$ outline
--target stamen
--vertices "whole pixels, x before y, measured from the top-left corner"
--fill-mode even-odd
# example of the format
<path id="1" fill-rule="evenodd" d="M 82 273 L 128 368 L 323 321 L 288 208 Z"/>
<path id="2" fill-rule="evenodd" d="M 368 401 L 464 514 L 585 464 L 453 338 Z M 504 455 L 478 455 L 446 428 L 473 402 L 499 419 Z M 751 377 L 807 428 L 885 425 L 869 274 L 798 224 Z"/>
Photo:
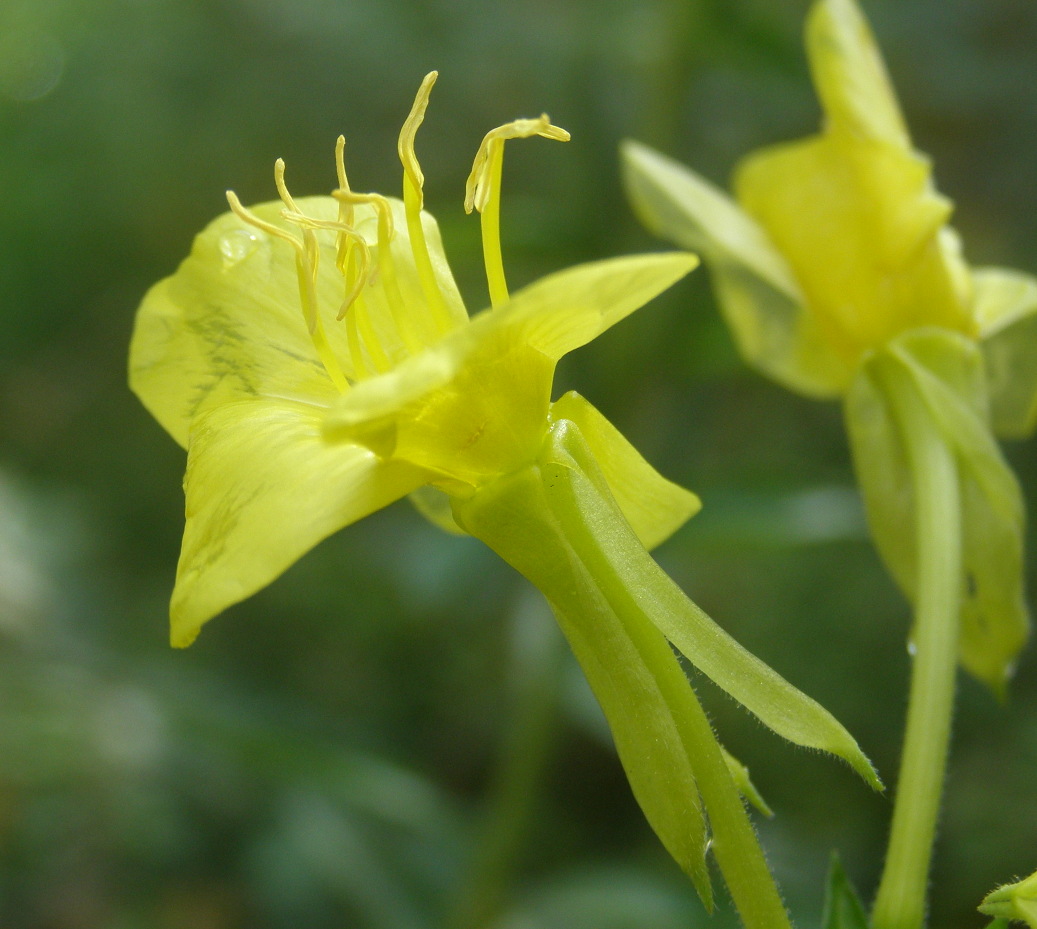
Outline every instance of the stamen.
<path id="1" fill-rule="evenodd" d="M 327 373 L 338 390 L 344 393 L 349 389 L 349 385 L 327 340 L 316 307 L 315 283 L 317 267 L 317 244 L 313 231 L 304 232 L 304 243 L 285 230 L 260 218 L 244 207 L 233 191 L 227 191 L 226 195 L 231 211 L 243 221 L 289 243 L 296 252 L 296 267 L 303 313 L 312 342 Z M 281 178 L 281 186 L 283 186 L 283 163 L 279 159 Z M 312 240 L 312 244 L 306 240 L 307 233 Z M 289 195 L 287 202 L 292 202 Z"/>
<path id="2" fill-rule="evenodd" d="M 356 311 L 354 307 L 354 312 L 347 317 L 346 324 L 347 340 L 356 375 L 358 380 L 366 379 L 372 373 L 364 357 L 356 321 Z"/>
<path id="3" fill-rule="evenodd" d="M 414 140 L 425 115 L 431 90 L 438 76 L 438 72 L 432 70 L 422 81 L 409 114 L 402 127 L 398 141 L 398 153 L 404 169 L 403 192 L 409 239 L 423 293 L 439 332 L 444 333 L 457 324 L 451 315 L 436 280 L 421 220 L 421 212 L 423 205 L 423 175 L 414 150 Z"/>
<path id="4" fill-rule="evenodd" d="M 366 353 L 367 357 L 371 361 L 369 366 L 365 360 L 365 365 L 369 367 L 373 366 L 376 371 L 383 372 L 390 370 L 393 366 L 393 362 L 385 352 L 382 341 L 371 320 L 366 301 L 362 294 L 354 304 L 351 312 L 347 318 L 347 325 L 351 322 L 356 328 L 359 344 Z"/>
<path id="5" fill-rule="evenodd" d="M 375 208 L 378 218 L 377 244 L 378 248 L 377 270 L 383 285 L 392 321 L 402 342 L 405 355 L 412 355 L 421 351 L 426 345 L 408 319 L 407 309 L 400 290 L 391 250 L 391 243 L 394 233 L 394 225 L 390 203 L 384 196 L 377 194 L 362 194 L 340 190 L 332 193 L 335 198 L 354 204 L 370 204 Z M 402 360 L 402 356 L 394 360 Z"/>
<path id="6" fill-rule="evenodd" d="M 370 251 L 365 239 L 358 231 L 341 221 L 314 219 L 303 214 L 284 209 L 281 215 L 288 221 L 305 229 L 322 229 L 336 232 L 338 236 L 338 252 L 336 264 L 346 283 L 346 294 L 335 319 L 342 321 L 350 307 L 368 281 L 368 270 L 370 263 Z M 350 274 L 350 258 L 354 252 L 359 252 L 359 270 L 354 276 Z"/>
<path id="7" fill-rule="evenodd" d="M 418 90 L 410 112 L 403 125 L 398 138 L 398 152 L 405 171 L 405 178 L 411 182 L 419 197 L 418 203 L 419 209 L 424 205 L 421 196 L 424 180 L 423 173 L 414 151 L 414 142 L 417 131 L 423 121 L 428 104 L 431 90 L 438 77 L 438 71 L 431 71 L 424 78 Z"/>
<path id="8" fill-rule="evenodd" d="M 279 158 L 275 162 L 274 174 L 275 178 L 275 183 L 279 196 L 287 208 L 296 213 L 301 212 L 288 191 L 285 180 L 285 170 L 286 166 L 283 159 Z"/>
<path id="9" fill-rule="evenodd" d="M 335 157 L 338 189 L 348 193 L 350 192 L 344 161 L 345 137 L 340 134 L 336 140 Z M 339 221 L 351 227 L 353 226 L 353 211 L 352 204 L 340 198 L 338 202 L 339 213 L 338 217 Z"/>
<path id="10" fill-rule="evenodd" d="M 466 184 L 465 211 L 470 214 L 474 208 L 480 213 L 485 266 L 492 307 L 497 308 L 508 301 L 509 294 L 504 273 L 500 242 L 499 221 L 501 184 L 504 144 L 507 139 L 526 138 L 536 135 L 559 141 L 568 141 L 571 135 L 562 128 L 552 125 L 546 113 L 537 118 L 517 120 L 492 130 L 486 134 L 475 157 L 473 167 Z"/>
<path id="11" fill-rule="evenodd" d="M 339 189 L 349 191 L 349 186 L 346 173 L 344 161 L 345 137 L 340 134 L 336 141 L 335 157 L 338 183 Z"/>

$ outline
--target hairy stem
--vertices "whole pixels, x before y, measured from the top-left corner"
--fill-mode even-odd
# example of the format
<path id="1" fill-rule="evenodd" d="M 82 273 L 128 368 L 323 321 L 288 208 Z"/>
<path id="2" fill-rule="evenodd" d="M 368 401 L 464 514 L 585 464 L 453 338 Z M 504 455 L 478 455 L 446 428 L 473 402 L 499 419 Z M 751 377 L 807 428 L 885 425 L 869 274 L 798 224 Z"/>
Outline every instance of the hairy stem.
<path id="1" fill-rule="evenodd" d="M 961 504 L 956 460 L 909 376 L 900 372 L 887 380 L 887 395 L 894 404 L 913 476 L 916 520 L 917 570 L 913 640 L 914 657 L 904 745 L 887 856 L 873 912 L 873 929 L 919 929 L 925 922 L 927 881 L 949 747 L 958 654 L 961 568 Z"/>

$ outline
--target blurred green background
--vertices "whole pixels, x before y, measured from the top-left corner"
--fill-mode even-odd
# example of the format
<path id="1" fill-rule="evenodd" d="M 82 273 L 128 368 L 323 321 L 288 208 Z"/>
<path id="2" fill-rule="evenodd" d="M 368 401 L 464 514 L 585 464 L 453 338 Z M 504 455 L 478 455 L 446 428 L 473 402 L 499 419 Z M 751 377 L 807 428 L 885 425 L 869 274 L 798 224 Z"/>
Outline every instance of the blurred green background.
<path id="1" fill-rule="evenodd" d="M 496 929 L 661 929 L 735 925 L 726 897 L 711 920 L 639 816 L 591 698 L 536 595 L 480 544 L 439 534 L 403 502 L 330 539 L 267 590 L 213 622 L 186 653 L 167 648 L 166 610 L 181 534 L 183 455 L 125 388 L 125 354 L 135 308 L 147 286 L 173 270 L 232 185 L 245 203 L 272 198 L 272 161 L 284 156 L 296 194 L 330 190 L 334 136 L 347 134 L 351 179 L 359 189 L 399 192 L 395 137 L 423 73 L 442 71 L 417 147 L 454 269 L 472 310 L 485 304 L 476 221 L 462 212 L 463 181 L 485 130 L 545 110 L 574 136 L 566 147 L 534 141 L 509 147 L 503 218 L 506 264 L 513 287 L 574 262 L 658 246 L 632 220 L 617 177 L 616 143 L 627 134 L 655 144 L 722 183 L 735 159 L 755 146 L 812 132 L 819 118 L 799 40 L 806 3 L 762 0 L 517 0 L 497 5 L 467 0 L 4 0 L 0 12 L 0 919 L 3 929 L 417 929 L 460 926 L 481 905 Z M 907 673 L 907 610 L 866 539 L 837 407 L 796 398 L 744 369 L 733 352 L 702 271 L 564 363 L 556 389 L 579 388 L 664 472 L 702 495 L 706 509 L 658 553 L 662 563 L 719 623 L 849 726 L 889 783 L 895 778 Z M 934 156 L 938 184 L 954 201 L 969 260 L 1037 271 L 1037 12 L 1033 0 L 875 0 L 868 5 L 919 147 Z M 1037 661 L 1028 649 L 1006 708 L 964 679 L 933 881 L 933 927 L 981 927 L 974 906 L 996 884 L 1037 865 Z M 890 806 L 835 762 L 785 746 L 696 677 L 722 739 L 746 764 L 778 815 L 758 828 L 799 926 L 817 925 L 827 858 L 836 847 L 866 899 L 876 883 Z M 1034 442 L 1008 447 L 1033 512 L 1037 507 Z"/>

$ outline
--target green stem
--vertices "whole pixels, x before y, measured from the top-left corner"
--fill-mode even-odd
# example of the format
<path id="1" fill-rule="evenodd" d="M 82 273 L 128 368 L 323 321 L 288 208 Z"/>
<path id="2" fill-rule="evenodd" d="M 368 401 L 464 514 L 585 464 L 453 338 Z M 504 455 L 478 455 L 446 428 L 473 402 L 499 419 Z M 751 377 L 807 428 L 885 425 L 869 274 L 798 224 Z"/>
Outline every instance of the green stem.
<path id="1" fill-rule="evenodd" d="M 949 746 L 959 642 L 961 563 L 961 505 L 956 461 L 910 377 L 900 372 L 887 380 L 887 396 L 894 405 L 914 481 L 917 558 L 913 667 L 904 744 L 888 851 L 872 917 L 874 929 L 917 929 L 924 925 L 928 875 Z"/>
<path id="2" fill-rule="evenodd" d="M 705 826 L 701 806 L 708 813 L 713 851 L 747 929 L 789 929 L 789 921 L 744 805 L 707 718 L 668 642 L 640 605 L 658 595 L 659 585 L 676 586 L 652 561 L 625 522 L 610 495 L 567 451 L 551 444 L 539 463 L 486 487 L 468 501 L 454 502 L 456 520 L 532 581 L 545 594 L 610 723 L 622 761 L 639 802 L 667 848 L 692 877 L 707 906 L 712 901 L 705 861 Z M 632 565 L 645 565 L 633 587 L 630 581 Z"/>

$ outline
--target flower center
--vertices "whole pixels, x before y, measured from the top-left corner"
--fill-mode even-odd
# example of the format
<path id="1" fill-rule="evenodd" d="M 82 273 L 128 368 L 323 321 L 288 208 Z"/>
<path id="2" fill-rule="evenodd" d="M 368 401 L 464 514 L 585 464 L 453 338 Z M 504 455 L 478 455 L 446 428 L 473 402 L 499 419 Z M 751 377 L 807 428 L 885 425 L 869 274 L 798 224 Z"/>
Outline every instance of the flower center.
<path id="1" fill-rule="evenodd" d="M 295 251 L 301 311 L 317 355 L 333 383 L 343 394 L 356 381 L 381 374 L 433 344 L 466 320 L 463 310 L 450 303 L 437 276 L 422 217 L 424 179 L 413 145 L 438 74 L 434 71 L 425 76 L 399 135 L 398 152 L 403 168 L 403 212 L 406 225 L 405 238 L 395 227 L 393 200 L 377 193 L 355 193 L 349 185 L 344 162 L 345 138 L 338 136 L 335 153 L 338 188 L 331 193 L 339 208 L 335 219 L 320 219 L 305 214 L 286 187 L 284 161 L 278 158 L 274 171 L 275 184 L 283 206 L 280 217 L 301 234 L 264 220 L 243 206 L 233 191 L 226 192 L 230 208 L 242 221 L 288 243 Z M 501 253 L 499 227 L 501 181 L 504 141 L 536 135 L 567 142 L 570 133 L 553 125 L 544 113 L 538 119 L 520 119 L 490 131 L 483 139 L 466 186 L 465 210 L 480 212 L 483 252 L 492 307 L 498 308 L 509 300 Z M 318 301 L 318 278 L 321 250 L 318 232 L 335 234 L 335 264 L 344 285 L 335 321 L 345 324 L 350 366 L 348 377 L 328 340 Z M 359 229 L 363 222 L 374 218 L 377 230 L 373 246 Z M 402 286 L 403 279 L 416 280 L 416 286 Z M 397 260 L 408 266 L 399 270 Z"/>

